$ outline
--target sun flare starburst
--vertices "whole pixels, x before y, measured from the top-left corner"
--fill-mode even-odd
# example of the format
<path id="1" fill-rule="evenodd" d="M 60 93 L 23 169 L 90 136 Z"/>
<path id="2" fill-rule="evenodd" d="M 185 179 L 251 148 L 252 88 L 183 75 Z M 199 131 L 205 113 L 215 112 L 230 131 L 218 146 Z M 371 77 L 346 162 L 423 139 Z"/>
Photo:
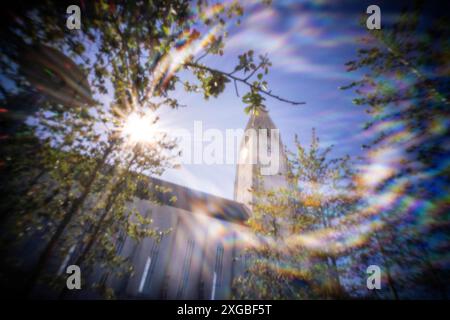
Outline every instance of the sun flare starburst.
<path id="1" fill-rule="evenodd" d="M 134 112 L 133 111 L 126 119 L 121 133 L 128 143 L 151 143 L 156 141 L 161 131 L 158 121 L 158 117 L 157 117 L 150 113 L 142 114 L 144 115 Z"/>

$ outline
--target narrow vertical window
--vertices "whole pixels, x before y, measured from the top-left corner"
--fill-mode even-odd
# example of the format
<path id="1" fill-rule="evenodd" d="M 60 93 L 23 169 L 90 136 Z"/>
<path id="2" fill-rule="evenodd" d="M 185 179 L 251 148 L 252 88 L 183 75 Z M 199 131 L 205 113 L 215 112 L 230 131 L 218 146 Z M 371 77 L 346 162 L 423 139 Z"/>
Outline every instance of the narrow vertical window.
<path id="1" fill-rule="evenodd" d="M 179 286 L 177 293 L 177 299 L 181 298 L 183 295 L 188 283 L 189 279 L 190 270 L 191 262 L 194 246 L 195 245 L 194 240 L 189 240 L 188 242 L 185 257 L 183 263 L 182 273 Z"/>
<path id="2" fill-rule="evenodd" d="M 123 248 L 125 241 L 126 238 L 125 233 L 124 231 L 120 231 L 119 234 L 118 238 L 117 236 L 116 246 L 117 250 L 117 254 L 120 254 Z"/>
<path id="3" fill-rule="evenodd" d="M 143 273 L 142 274 L 140 283 L 138 291 L 139 291 L 139 293 L 143 293 L 145 288 L 150 286 L 151 284 L 152 277 L 154 272 L 158 257 L 159 249 L 159 243 L 155 241 L 152 246 L 152 248 L 150 254 L 147 259 L 146 262 Z"/>
<path id="4" fill-rule="evenodd" d="M 72 245 L 69 250 L 65 258 L 60 266 L 60 267 L 57 274 L 60 275 L 64 272 L 68 263 L 71 258 L 74 251 L 76 247 L 76 245 Z"/>
<path id="5" fill-rule="evenodd" d="M 217 247 L 216 251 L 215 268 L 214 266 L 213 281 L 211 295 L 211 300 L 215 300 L 216 289 L 220 287 L 222 282 L 223 259 L 224 250 L 223 246 L 220 243 Z"/>
<path id="6" fill-rule="evenodd" d="M 211 300 L 215 300 L 215 295 L 217 279 L 217 274 L 214 270 L 213 277 L 213 279 L 211 295 Z"/>
<path id="7" fill-rule="evenodd" d="M 155 241 L 152 248 L 151 253 L 152 264 L 150 266 L 149 274 L 147 282 L 147 287 L 150 287 L 153 277 L 154 272 L 156 268 L 157 263 L 159 254 L 159 248 L 160 242 L 157 242 Z"/>
<path id="8" fill-rule="evenodd" d="M 138 291 L 140 292 L 138 293 L 142 293 L 143 291 L 147 276 L 150 267 L 151 261 L 151 257 L 149 256 L 146 261 L 146 262 L 143 273 L 141 277 L 141 279 Z"/>

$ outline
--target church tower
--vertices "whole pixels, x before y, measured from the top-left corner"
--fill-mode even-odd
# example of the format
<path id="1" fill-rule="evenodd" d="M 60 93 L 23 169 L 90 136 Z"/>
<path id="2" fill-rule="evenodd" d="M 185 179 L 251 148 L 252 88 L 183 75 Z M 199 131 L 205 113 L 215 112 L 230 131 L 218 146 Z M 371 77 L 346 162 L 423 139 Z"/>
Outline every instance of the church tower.
<path id="1" fill-rule="evenodd" d="M 252 190 L 267 190 L 281 188 L 288 188 L 289 184 L 286 178 L 287 170 L 287 158 L 279 131 L 270 117 L 268 111 L 264 108 L 252 113 L 245 129 L 245 133 L 240 145 L 234 192 L 234 200 L 238 202 L 243 203 L 251 209 L 254 199 Z"/>

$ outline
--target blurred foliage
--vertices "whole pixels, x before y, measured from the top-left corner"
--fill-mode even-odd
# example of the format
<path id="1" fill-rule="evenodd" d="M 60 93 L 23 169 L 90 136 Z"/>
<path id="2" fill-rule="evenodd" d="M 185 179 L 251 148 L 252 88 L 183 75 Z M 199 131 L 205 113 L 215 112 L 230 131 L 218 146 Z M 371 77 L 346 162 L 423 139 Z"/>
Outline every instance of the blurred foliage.
<path id="1" fill-rule="evenodd" d="M 366 246 L 357 251 L 349 266 L 354 274 L 362 274 L 362 267 L 372 263 L 380 263 L 385 273 L 384 281 L 388 290 L 382 291 L 377 297 L 394 299 L 428 297 L 447 299 L 449 290 L 448 250 L 450 241 L 449 218 L 449 182 L 450 172 L 448 163 L 450 142 L 449 117 L 450 24 L 445 11 L 431 18 L 425 13 L 426 1 L 415 1 L 406 8 L 395 23 L 383 26 L 381 30 L 373 30 L 364 38 L 356 60 L 346 63 L 348 71 L 358 71 L 363 74 L 362 78 L 347 85 L 341 89 L 354 89 L 358 96 L 354 101 L 357 106 L 365 106 L 372 119 L 364 127 L 374 140 L 366 146 L 369 156 L 365 159 L 367 166 L 374 165 L 378 155 L 386 151 L 395 151 L 400 160 L 391 167 L 392 173 L 373 188 L 362 185 L 360 190 L 366 193 L 366 209 L 370 207 L 370 197 L 394 197 L 390 204 L 374 212 L 375 219 L 382 227 L 370 234 Z M 395 161 L 392 157 L 383 161 Z"/>
<path id="2" fill-rule="evenodd" d="M 245 252 L 243 256 L 246 266 L 244 274 L 236 279 L 233 285 L 235 299 L 330 299 L 345 298 L 346 294 L 340 282 L 338 260 L 341 253 L 330 250 L 325 246 L 314 248 L 303 241 L 297 241 L 298 237 L 304 237 L 317 231 L 333 227 L 332 221 L 353 211 L 356 201 L 353 191 L 354 186 L 352 180 L 353 174 L 349 157 L 339 158 L 331 158 L 329 154 L 333 147 L 321 148 L 319 139 L 313 129 L 311 143 L 306 149 L 296 137 L 295 142 L 296 148 L 295 152 L 289 152 L 288 171 L 285 177 L 291 187 L 267 189 L 263 186 L 263 176 L 258 176 L 258 182 L 253 191 L 254 199 L 252 206 L 252 214 L 247 224 L 258 240 L 259 244 Z"/>

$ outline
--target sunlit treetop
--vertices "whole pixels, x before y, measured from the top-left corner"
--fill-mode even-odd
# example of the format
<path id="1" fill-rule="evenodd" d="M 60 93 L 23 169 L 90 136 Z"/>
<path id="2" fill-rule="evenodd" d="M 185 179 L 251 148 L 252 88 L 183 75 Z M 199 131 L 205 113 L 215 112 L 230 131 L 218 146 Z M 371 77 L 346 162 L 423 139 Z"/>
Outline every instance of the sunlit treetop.
<path id="1" fill-rule="evenodd" d="M 211 3 L 207 1 L 105 1 L 88 2 L 82 1 L 79 4 L 82 13 L 81 30 L 67 30 L 66 22 L 67 15 L 62 14 L 68 5 L 67 1 L 47 2 L 29 7 L 11 7 L 6 12 L 6 28 L 1 40 L 7 48 L 4 54 L 5 58 L 17 64 L 19 53 L 25 47 L 29 50 L 34 50 L 36 44 L 43 44 L 60 49 L 74 59 L 88 74 L 89 82 L 98 97 L 104 95 L 112 98 L 111 110 L 116 117 L 125 117 L 136 108 L 155 109 L 164 104 L 176 108 L 181 104 L 169 94 L 177 88 L 182 88 L 189 92 L 202 92 L 205 99 L 219 96 L 232 81 L 238 95 L 238 83 L 248 90 L 242 94 L 242 101 L 248 105 L 246 112 L 264 106 L 265 95 L 293 104 L 299 104 L 273 94 L 265 77 L 269 71 L 271 64 L 267 56 L 261 55 L 256 59 L 252 50 L 243 53 L 237 60 L 235 68 L 229 71 L 218 70 L 201 63 L 202 59 L 209 55 L 223 56 L 227 33 L 227 27 L 231 24 L 238 24 L 244 13 L 244 7 L 237 1 L 226 1 L 222 3 Z M 6 74 L 15 80 L 20 81 L 13 66 L 6 63 L 1 65 Z M 180 79 L 179 71 L 186 70 L 195 76 L 196 82 Z M 261 1 L 266 6 L 269 1 Z"/>

